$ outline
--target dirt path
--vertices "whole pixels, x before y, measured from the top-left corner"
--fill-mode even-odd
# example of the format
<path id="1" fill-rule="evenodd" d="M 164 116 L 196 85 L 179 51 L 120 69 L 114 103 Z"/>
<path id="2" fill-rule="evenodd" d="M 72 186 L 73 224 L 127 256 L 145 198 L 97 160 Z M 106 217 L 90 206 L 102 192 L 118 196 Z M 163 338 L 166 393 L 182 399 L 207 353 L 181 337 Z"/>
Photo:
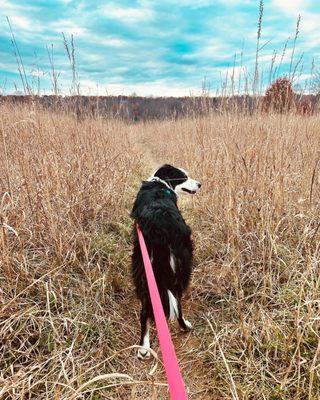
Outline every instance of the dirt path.
<path id="1" fill-rule="evenodd" d="M 158 167 L 162 164 L 162 163 L 156 149 L 152 146 L 150 142 L 151 142 L 149 137 L 145 135 L 141 135 L 138 131 L 136 135 L 135 134 L 136 139 L 136 143 L 135 144 L 138 150 L 142 155 L 146 169 L 150 171 L 150 175 Z"/>

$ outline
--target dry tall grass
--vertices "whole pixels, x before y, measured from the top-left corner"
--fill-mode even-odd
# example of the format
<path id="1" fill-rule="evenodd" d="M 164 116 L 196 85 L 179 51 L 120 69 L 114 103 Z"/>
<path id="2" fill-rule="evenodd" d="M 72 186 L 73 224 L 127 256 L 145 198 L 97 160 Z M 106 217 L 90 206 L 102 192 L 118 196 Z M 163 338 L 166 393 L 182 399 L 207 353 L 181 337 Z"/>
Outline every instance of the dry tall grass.
<path id="1" fill-rule="evenodd" d="M 318 399 L 320 395 L 320 273 L 320 223 L 319 219 L 320 171 L 320 118 L 289 115 L 256 115 L 251 117 L 234 114 L 217 115 L 201 118 L 128 125 L 114 120 L 90 119 L 77 120 L 71 116 L 46 112 L 38 108 L 2 106 L 0 113 L 2 150 L 0 154 L 1 212 L 1 313 L 0 396 L 4 399 L 164 399 L 168 397 L 161 366 L 148 376 L 152 364 L 138 362 L 130 346 L 138 341 L 138 304 L 135 300 L 129 276 L 131 222 L 128 215 L 139 181 L 156 163 L 171 162 L 186 168 L 204 184 L 198 196 L 180 200 L 184 215 L 193 228 L 196 248 L 195 269 L 191 289 L 185 300 L 186 313 L 195 326 L 193 334 L 181 335 L 172 329 L 177 352 L 191 399 Z M 155 340 L 153 349 L 159 351 Z"/>
<path id="2" fill-rule="evenodd" d="M 118 316 L 119 304 L 128 286 L 127 272 L 129 261 L 130 235 L 127 196 L 141 167 L 139 155 L 134 153 L 129 142 L 128 127 L 118 122 L 86 119 L 79 121 L 70 116 L 48 113 L 40 109 L 12 107 L 1 107 L 1 142 L 0 166 L 1 192 L 1 321 L 0 398 L 68 398 L 92 372 L 96 375 L 96 363 L 102 360 L 102 371 L 113 371 L 112 362 L 114 350 L 121 350 L 123 346 L 119 344 L 119 333 L 125 325 L 123 317 Z"/>

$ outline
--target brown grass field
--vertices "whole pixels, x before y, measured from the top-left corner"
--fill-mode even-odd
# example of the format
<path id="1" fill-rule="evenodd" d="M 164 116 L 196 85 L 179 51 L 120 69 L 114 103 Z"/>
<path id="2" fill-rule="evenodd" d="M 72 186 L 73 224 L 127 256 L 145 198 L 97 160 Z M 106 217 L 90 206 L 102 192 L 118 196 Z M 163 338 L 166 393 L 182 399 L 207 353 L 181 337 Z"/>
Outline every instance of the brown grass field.
<path id="1" fill-rule="evenodd" d="M 0 113 L 0 399 L 168 399 L 168 393 L 157 339 L 153 339 L 153 348 L 160 358 L 141 363 L 135 357 L 139 334 L 139 304 L 135 298 L 130 275 L 130 235 L 132 222 L 128 216 L 140 181 L 151 173 L 155 166 L 168 162 L 185 168 L 204 185 L 196 196 L 180 199 L 180 206 L 194 233 L 195 261 L 192 283 L 184 301 L 185 313 L 196 329 L 191 333 L 180 334 L 176 325 L 170 327 L 190 399 L 224 399 L 317 400 L 320 396 L 320 117 L 289 114 L 258 114 L 247 116 L 237 113 L 213 114 L 206 117 L 131 124 L 112 119 L 92 118 L 77 119 L 71 115 L 46 111 L 32 105 L 26 106 L 1 105 Z"/>

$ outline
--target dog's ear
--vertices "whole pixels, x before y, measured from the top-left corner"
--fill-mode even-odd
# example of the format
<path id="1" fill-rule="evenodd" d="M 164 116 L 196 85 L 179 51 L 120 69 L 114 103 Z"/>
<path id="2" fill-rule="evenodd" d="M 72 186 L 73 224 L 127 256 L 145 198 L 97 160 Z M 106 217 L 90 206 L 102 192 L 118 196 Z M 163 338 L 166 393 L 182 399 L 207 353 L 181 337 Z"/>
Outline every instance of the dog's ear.
<path id="1" fill-rule="evenodd" d="M 175 169 L 172 165 L 168 164 L 163 164 L 162 166 L 155 171 L 154 176 L 159 178 L 165 180 L 170 178 L 170 173 Z"/>

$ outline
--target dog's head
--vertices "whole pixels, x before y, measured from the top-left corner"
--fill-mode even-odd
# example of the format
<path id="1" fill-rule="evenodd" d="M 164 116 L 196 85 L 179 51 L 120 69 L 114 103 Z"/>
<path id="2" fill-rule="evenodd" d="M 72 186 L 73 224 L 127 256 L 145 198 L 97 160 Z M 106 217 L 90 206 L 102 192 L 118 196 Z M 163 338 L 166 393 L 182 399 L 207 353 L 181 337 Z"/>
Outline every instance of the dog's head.
<path id="1" fill-rule="evenodd" d="M 165 164 L 154 172 L 154 174 L 148 180 L 158 179 L 162 181 L 176 193 L 177 195 L 182 194 L 187 194 L 185 193 L 193 194 L 197 192 L 201 186 L 201 183 L 195 180 L 190 178 L 187 173 L 184 169 L 174 167 L 168 164 Z"/>

